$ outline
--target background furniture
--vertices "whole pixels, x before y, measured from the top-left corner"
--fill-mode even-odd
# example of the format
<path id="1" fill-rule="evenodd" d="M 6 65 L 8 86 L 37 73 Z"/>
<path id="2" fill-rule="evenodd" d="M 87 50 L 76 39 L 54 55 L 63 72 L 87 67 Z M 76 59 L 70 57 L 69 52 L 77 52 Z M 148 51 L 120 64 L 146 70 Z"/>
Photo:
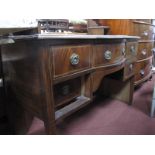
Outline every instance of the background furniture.
<path id="1" fill-rule="evenodd" d="M 133 35 L 141 37 L 141 38 L 139 41 L 138 48 L 137 59 L 135 65 L 135 85 L 137 85 L 150 78 L 152 73 L 151 74 L 152 60 L 152 50 L 154 50 L 154 33 L 155 29 L 154 20 L 150 19 L 109 19 L 105 20 L 99 19 L 100 20 L 95 20 L 98 25 L 110 26 L 109 27 L 109 33 L 107 34 L 115 34 L 129 35 Z M 130 50 L 132 54 L 133 52 L 134 54 L 135 50 L 132 46 Z"/>

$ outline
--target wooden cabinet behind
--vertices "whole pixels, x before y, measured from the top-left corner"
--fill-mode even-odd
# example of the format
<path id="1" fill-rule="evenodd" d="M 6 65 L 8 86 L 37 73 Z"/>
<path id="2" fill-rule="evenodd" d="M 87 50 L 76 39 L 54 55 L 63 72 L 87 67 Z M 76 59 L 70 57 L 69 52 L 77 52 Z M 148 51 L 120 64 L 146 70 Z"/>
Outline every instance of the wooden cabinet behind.
<path id="1" fill-rule="evenodd" d="M 109 34 L 129 35 L 138 36 L 142 38 L 139 40 L 137 56 L 137 61 L 135 65 L 135 85 L 139 84 L 144 81 L 148 79 L 151 75 L 151 70 L 149 66 L 149 71 L 148 69 L 146 73 L 145 71 L 146 76 L 138 76 L 140 78 L 137 78 L 137 76 L 140 72 L 141 70 L 140 67 L 141 64 L 143 69 L 143 64 L 147 63 L 145 62 L 150 63 L 147 65 L 151 66 L 151 61 L 146 61 L 147 58 L 148 60 L 152 59 L 152 50 L 154 47 L 155 24 L 154 26 L 153 23 L 154 20 L 148 19 L 109 19 L 97 20 L 95 21 L 100 25 L 110 26 Z"/>

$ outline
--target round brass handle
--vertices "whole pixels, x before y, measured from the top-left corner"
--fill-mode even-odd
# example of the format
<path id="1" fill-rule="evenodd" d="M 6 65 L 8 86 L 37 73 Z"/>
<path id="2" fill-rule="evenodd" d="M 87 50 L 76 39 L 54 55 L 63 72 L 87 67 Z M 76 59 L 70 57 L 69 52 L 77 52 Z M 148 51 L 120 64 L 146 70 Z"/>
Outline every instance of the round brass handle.
<path id="1" fill-rule="evenodd" d="M 147 49 L 143 49 L 141 52 L 144 57 L 147 53 L 146 50 Z"/>
<path id="2" fill-rule="evenodd" d="M 70 90 L 70 86 L 68 85 L 66 85 L 61 88 L 62 92 L 61 90 L 62 95 L 66 95 L 69 94 Z"/>
<path id="3" fill-rule="evenodd" d="M 135 48 L 136 47 L 132 46 L 130 48 L 131 53 L 135 53 Z"/>
<path id="4" fill-rule="evenodd" d="M 145 73 L 143 69 L 141 70 L 140 71 L 140 75 L 143 76 L 144 76 Z"/>
<path id="5" fill-rule="evenodd" d="M 148 36 L 148 32 L 146 31 L 145 31 L 141 34 L 144 36 Z"/>
<path id="6" fill-rule="evenodd" d="M 155 52 L 155 48 L 152 48 L 151 50 L 154 54 Z"/>
<path id="7" fill-rule="evenodd" d="M 80 59 L 78 54 L 73 53 L 70 57 L 70 61 L 72 65 L 77 65 L 78 64 Z"/>
<path id="8" fill-rule="evenodd" d="M 133 69 L 133 64 L 130 64 L 129 67 L 130 71 L 134 70 Z"/>
<path id="9" fill-rule="evenodd" d="M 126 55 L 125 50 L 125 48 L 122 48 L 122 55 L 126 56 L 124 55 Z"/>
<path id="10" fill-rule="evenodd" d="M 112 52 L 108 50 L 108 52 L 107 50 L 104 54 L 104 58 L 107 60 L 111 60 L 112 56 Z"/>

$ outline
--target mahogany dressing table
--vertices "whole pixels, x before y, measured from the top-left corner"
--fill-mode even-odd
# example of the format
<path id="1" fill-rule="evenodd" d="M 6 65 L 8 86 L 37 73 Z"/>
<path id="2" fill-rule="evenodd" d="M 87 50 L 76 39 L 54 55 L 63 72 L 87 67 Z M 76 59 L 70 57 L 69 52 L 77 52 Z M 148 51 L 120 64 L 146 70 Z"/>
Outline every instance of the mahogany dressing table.
<path id="1" fill-rule="evenodd" d="M 21 107 L 26 111 L 39 118 L 44 121 L 47 134 L 56 134 L 56 121 L 64 118 L 70 115 L 74 112 L 92 103 L 97 95 L 100 94 L 118 99 L 130 104 L 132 103 L 133 92 L 134 88 L 134 69 L 137 51 L 137 45 L 139 37 L 134 36 L 114 35 L 89 35 L 71 34 L 65 35 L 35 34 L 33 35 L 24 35 L 10 36 L 7 38 L 3 38 L 10 42 L 1 46 L 3 68 L 4 74 L 4 80 L 5 89 L 9 100 L 9 104 L 14 101 L 17 106 Z"/>

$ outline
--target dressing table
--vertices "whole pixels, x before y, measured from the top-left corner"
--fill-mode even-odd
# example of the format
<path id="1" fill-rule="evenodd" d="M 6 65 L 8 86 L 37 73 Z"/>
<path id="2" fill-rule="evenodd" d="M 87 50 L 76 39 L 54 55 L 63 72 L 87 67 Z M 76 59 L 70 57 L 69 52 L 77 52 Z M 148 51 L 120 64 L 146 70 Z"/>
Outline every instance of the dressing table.
<path id="1" fill-rule="evenodd" d="M 60 120 L 70 115 L 76 111 L 92 103 L 98 94 L 105 96 L 107 96 L 121 100 L 129 104 L 132 103 L 134 84 L 134 69 L 136 58 L 138 37 L 134 36 L 114 35 L 104 35 L 70 34 L 35 34 L 31 35 L 20 35 L 10 36 L 6 38 L 6 44 L 1 46 L 2 58 L 4 77 L 5 89 L 11 104 L 11 102 L 15 102 L 16 105 L 21 107 L 26 111 L 44 121 L 47 134 L 56 134 L 56 121 Z"/>

